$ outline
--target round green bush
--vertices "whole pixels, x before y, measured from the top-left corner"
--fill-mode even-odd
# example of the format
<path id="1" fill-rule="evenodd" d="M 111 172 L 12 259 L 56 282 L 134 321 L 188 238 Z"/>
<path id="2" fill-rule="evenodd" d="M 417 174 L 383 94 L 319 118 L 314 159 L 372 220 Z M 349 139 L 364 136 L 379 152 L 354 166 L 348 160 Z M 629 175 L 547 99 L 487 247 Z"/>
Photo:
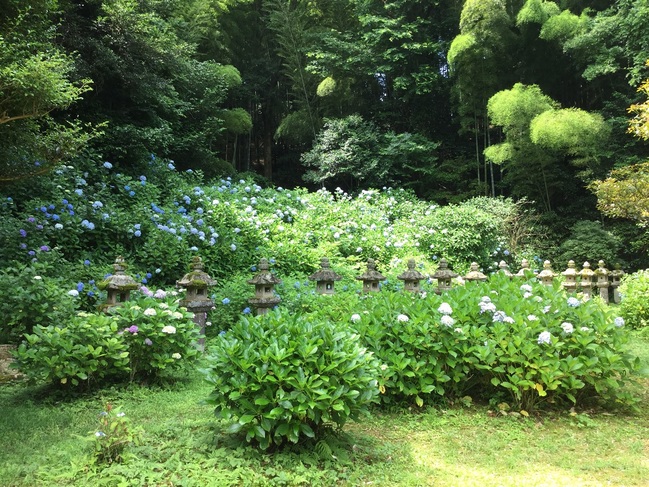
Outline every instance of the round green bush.
<path id="1" fill-rule="evenodd" d="M 245 433 L 247 442 L 256 442 L 263 450 L 287 442 L 295 443 L 305 437 L 316 437 L 323 426 L 334 425 L 341 428 L 348 419 L 357 419 L 368 412 L 368 407 L 378 396 L 379 363 L 363 346 L 358 336 L 344 324 L 307 319 L 303 317 L 276 311 L 263 316 L 243 318 L 213 343 L 208 360 L 208 368 L 204 371 L 207 381 L 215 387 L 207 402 L 215 406 L 215 413 L 225 419 L 235 419 L 228 432 Z"/>
<path id="2" fill-rule="evenodd" d="M 109 377 L 126 376 L 128 369 L 128 347 L 118 334 L 119 326 L 116 318 L 103 315 L 94 315 L 81 312 L 62 326 L 34 326 L 34 333 L 25 335 L 25 340 L 18 348 L 15 355 L 17 368 L 32 380 L 39 380 L 66 385 L 76 386 L 82 383 L 89 385 Z"/>

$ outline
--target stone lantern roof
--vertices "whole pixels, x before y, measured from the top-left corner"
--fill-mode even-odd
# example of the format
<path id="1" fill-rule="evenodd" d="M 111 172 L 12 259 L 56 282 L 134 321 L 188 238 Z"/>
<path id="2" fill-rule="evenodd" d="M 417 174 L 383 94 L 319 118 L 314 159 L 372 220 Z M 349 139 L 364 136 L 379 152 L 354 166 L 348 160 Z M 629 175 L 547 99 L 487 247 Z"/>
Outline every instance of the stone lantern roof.
<path id="1" fill-rule="evenodd" d="M 255 285 L 267 285 L 271 284 L 273 285 L 281 283 L 282 281 L 270 272 L 269 268 L 268 259 L 262 258 L 259 265 L 259 272 L 251 279 L 247 281 L 248 284 Z"/>
<path id="2" fill-rule="evenodd" d="M 139 288 L 139 284 L 129 275 L 125 273 L 127 266 L 126 262 L 122 256 L 118 256 L 113 265 L 114 273 L 99 283 L 98 288 L 102 290 L 108 290 L 121 292 L 134 290 Z"/>
<path id="3" fill-rule="evenodd" d="M 485 281 L 488 277 L 480 271 L 477 263 L 473 262 L 470 267 L 470 271 L 468 272 L 464 278 L 469 281 Z"/>
<path id="4" fill-rule="evenodd" d="M 329 260 L 326 256 L 321 259 L 321 269 L 316 272 L 308 277 L 309 280 L 318 281 L 339 281 L 343 278 L 333 271 L 330 267 Z"/>
<path id="5" fill-rule="evenodd" d="M 415 269 L 416 264 L 414 259 L 410 259 L 407 264 L 408 269 L 398 276 L 397 277 L 398 279 L 406 281 L 420 281 L 427 278 L 425 275 Z"/>
<path id="6" fill-rule="evenodd" d="M 204 264 L 199 256 L 193 256 L 191 266 L 192 270 L 176 282 L 176 286 L 184 288 L 198 288 L 202 289 L 216 285 L 217 281 L 211 278 L 204 270 Z"/>
<path id="7" fill-rule="evenodd" d="M 501 273 L 510 278 L 514 277 L 513 276 L 512 272 L 510 271 L 509 266 L 504 260 L 501 260 L 499 264 L 499 268 Z"/>
<path id="8" fill-rule="evenodd" d="M 368 281 L 381 281 L 386 279 L 380 272 L 376 270 L 376 265 L 373 259 L 369 258 L 367 261 L 367 268 L 366 272 L 356 278 L 357 280 Z"/>
<path id="9" fill-rule="evenodd" d="M 458 276 L 458 274 L 448 268 L 448 264 L 445 258 L 442 258 L 439 263 L 439 265 L 437 269 L 430 277 L 434 279 L 441 280 L 450 280 Z"/>
<path id="10" fill-rule="evenodd" d="M 543 270 L 539 273 L 537 277 L 541 279 L 543 283 L 550 284 L 556 275 L 552 269 L 550 260 L 545 260 L 544 263 Z"/>
<path id="11" fill-rule="evenodd" d="M 595 275 L 595 273 L 591 268 L 590 263 L 586 261 L 583 265 L 583 269 L 578 273 L 581 276 L 582 280 L 582 286 L 583 284 L 584 279 L 591 281 L 593 276 Z"/>

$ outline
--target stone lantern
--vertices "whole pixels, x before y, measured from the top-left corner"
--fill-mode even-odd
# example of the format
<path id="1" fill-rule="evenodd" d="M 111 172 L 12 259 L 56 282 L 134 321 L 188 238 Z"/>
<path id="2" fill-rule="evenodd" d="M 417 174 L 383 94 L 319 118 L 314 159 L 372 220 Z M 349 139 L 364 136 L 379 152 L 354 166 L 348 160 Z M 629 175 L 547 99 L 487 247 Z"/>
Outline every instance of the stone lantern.
<path id="1" fill-rule="evenodd" d="M 619 304 L 621 300 L 620 295 L 618 288 L 621 282 L 621 279 L 625 273 L 621 268 L 620 264 L 616 264 L 614 270 L 610 271 L 609 276 L 610 281 L 610 285 L 613 290 L 613 303 Z"/>
<path id="2" fill-rule="evenodd" d="M 269 270 L 269 265 L 267 259 L 261 258 L 259 266 L 260 272 L 247 282 L 255 286 L 255 297 L 247 301 L 257 309 L 257 315 L 267 314 L 268 310 L 281 302 L 281 298 L 275 295 L 274 290 L 274 286 L 282 281 L 272 274 Z"/>
<path id="3" fill-rule="evenodd" d="M 599 260 L 598 264 L 598 268 L 594 272 L 597 278 L 596 286 L 599 290 L 599 296 L 605 303 L 609 302 L 608 290 L 609 286 L 609 270 L 605 268 L 605 263 L 603 260 Z"/>
<path id="4" fill-rule="evenodd" d="M 561 273 L 564 277 L 564 280 L 562 284 L 564 289 L 567 293 L 575 293 L 577 285 L 577 281 L 576 281 L 578 273 L 576 270 L 574 260 L 569 260 L 567 269 Z"/>
<path id="5" fill-rule="evenodd" d="M 361 275 L 356 277 L 357 280 L 361 280 L 363 283 L 363 293 L 377 292 L 381 291 L 378 283 L 386 278 L 376 270 L 376 265 L 373 259 L 369 258 L 367 262 L 367 268 L 366 272 Z"/>
<path id="6" fill-rule="evenodd" d="M 139 288 L 139 284 L 130 276 L 125 273 L 127 266 L 126 262 L 122 256 L 118 256 L 113 265 L 114 273 L 98 284 L 98 288 L 107 291 L 107 299 L 105 304 L 101 306 L 101 310 L 107 310 L 129 300 L 131 291 Z"/>
<path id="7" fill-rule="evenodd" d="M 536 276 L 540 279 L 542 284 L 548 287 L 552 287 L 554 278 L 556 275 L 552 269 L 551 264 L 549 260 L 545 260 L 544 263 L 543 270 Z"/>
<path id="8" fill-rule="evenodd" d="M 529 261 L 526 259 L 522 259 L 521 263 L 521 267 L 519 271 L 515 274 L 516 277 L 529 278 L 534 277 L 535 275 L 534 271 L 530 268 Z"/>
<path id="9" fill-rule="evenodd" d="M 324 256 L 321 260 L 321 269 L 307 278 L 310 280 L 316 281 L 316 291 L 320 294 L 335 294 L 334 286 L 334 282 L 342 279 L 342 277 L 330 269 L 329 259 Z"/>
<path id="10" fill-rule="evenodd" d="M 214 303 L 208 296 L 208 288 L 216 285 L 216 281 L 203 271 L 204 266 L 200 256 L 193 256 L 191 266 L 192 270 L 176 283 L 177 287 L 186 289 L 185 298 L 180 301 L 180 305 L 184 307 L 189 311 L 194 313 L 194 322 L 197 326 L 200 332 L 199 344 L 199 350 L 204 351 L 205 341 L 205 329 L 207 318 L 207 312 L 214 307 Z"/>
<path id="11" fill-rule="evenodd" d="M 415 269 L 416 265 L 414 259 L 410 259 L 407 264 L 408 269 L 398 276 L 397 276 L 400 280 L 404 281 L 404 290 L 408 292 L 416 293 L 421 291 L 420 284 L 421 281 L 426 278 L 424 275 Z"/>
<path id="12" fill-rule="evenodd" d="M 511 279 L 513 275 L 510 270 L 508 264 L 503 260 L 501 260 L 498 267 L 499 267 L 500 273 L 504 274 L 506 276 Z"/>
<path id="13" fill-rule="evenodd" d="M 590 264 L 586 261 L 583 265 L 583 269 L 579 273 L 581 279 L 580 283 L 584 297 L 586 300 L 591 298 L 591 290 L 593 286 L 593 281 L 594 271 L 590 269 Z"/>
<path id="14" fill-rule="evenodd" d="M 458 276 L 458 274 L 449 269 L 446 259 L 442 258 L 439 263 L 439 266 L 435 273 L 430 276 L 438 281 L 438 285 L 435 290 L 436 294 L 440 294 L 451 289 L 451 283 L 452 279 Z"/>
<path id="15" fill-rule="evenodd" d="M 470 267 L 470 271 L 464 277 L 465 280 L 470 281 L 478 281 L 483 282 L 487 280 L 487 276 L 480 271 L 477 263 L 473 262 Z"/>

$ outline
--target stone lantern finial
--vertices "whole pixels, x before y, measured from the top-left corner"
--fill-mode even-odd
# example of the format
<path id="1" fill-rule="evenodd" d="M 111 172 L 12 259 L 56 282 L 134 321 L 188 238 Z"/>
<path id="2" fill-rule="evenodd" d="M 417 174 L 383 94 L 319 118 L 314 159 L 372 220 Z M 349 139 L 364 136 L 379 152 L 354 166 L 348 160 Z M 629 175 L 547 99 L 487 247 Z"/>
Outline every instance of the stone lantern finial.
<path id="1" fill-rule="evenodd" d="M 465 280 L 470 281 L 478 281 L 483 282 L 487 280 L 487 276 L 480 271 L 477 263 L 473 262 L 470 267 L 470 271 L 464 277 Z"/>
<path id="2" fill-rule="evenodd" d="M 447 261 L 445 258 L 441 258 L 437 270 L 430 276 L 438 281 L 438 285 L 434 292 L 437 294 L 442 294 L 442 292 L 447 291 L 451 289 L 451 283 L 453 278 L 458 277 L 458 274 L 449 269 Z"/>
<path id="3" fill-rule="evenodd" d="M 591 291 L 593 286 L 593 282 L 592 280 L 595 273 L 590 267 L 589 261 L 584 262 L 582 270 L 578 273 L 581 278 L 580 283 L 583 294 L 585 300 L 591 299 Z"/>
<path id="4" fill-rule="evenodd" d="M 564 277 L 564 280 L 562 284 L 564 289 L 567 293 L 575 293 L 577 285 L 576 279 L 578 274 L 575 267 L 575 263 L 573 260 L 569 260 L 567 269 L 561 273 Z"/>
<path id="5" fill-rule="evenodd" d="M 552 287 L 554 278 L 556 275 L 552 269 L 550 260 L 545 260 L 544 263 L 543 270 L 539 273 L 537 277 L 541 279 L 542 284 L 548 287 Z"/>
<path id="6" fill-rule="evenodd" d="M 205 328 L 207 320 L 207 312 L 214 307 L 214 302 L 208 297 L 208 288 L 216 285 L 216 281 L 203 271 L 204 265 L 199 256 L 193 256 L 191 266 L 192 270 L 176 282 L 176 286 L 186 290 L 185 298 L 180 301 L 180 305 L 184 307 L 189 311 L 194 313 L 194 321 L 200 331 L 199 348 L 203 352 L 205 344 Z"/>
<path id="7" fill-rule="evenodd" d="M 404 291 L 415 293 L 420 291 L 420 284 L 421 280 L 427 278 L 421 273 L 415 269 L 416 264 L 414 259 L 409 259 L 408 264 L 407 262 L 408 269 L 398 276 L 397 278 L 404 281 Z"/>
<path id="8" fill-rule="evenodd" d="M 116 259 L 113 265 L 114 274 L 105 279 L 98 284 L 98 288 L 107 291 L 107 299 L 105 304 L 101 306 L 101 310 L 107 310 L 124 302 L 130 300 L 130 291 L 138 289 L 139 285 L 133 278 L 125 273 L 127 266 L 124 259 L 120 254 Z"/>
<path id="9" fill-rule="evenodd" d="M 308 277 L 309 280 L 316 281 L 316 291 L 320 294 L 334 294 L 335 292 L 334 285 L 335 281 L 340 281 L 342 277 L 330 269 L 329 259 L 326 257 L 321 258 L 321 269 Z"/>
<path id="10" fill-rule="evenodd" d="M 260 271 L 251 279 L 246 282 L 255 286 L 255 297 L 248 300 L 249 303 L 256 307 L 258 315 L 266 314 L 269 308 L 273 307 L 281 302 L 281 298 L 274 293 L 274 286 L 282 281 L 272 274 L 269 270 L 269 264 L 267 259 L 261 258 L 259 265 Z"/>
<path id="11" fill-rule="evenodd" d="M 356 277 L 357 280 L 361 280 L 363 283 L 363 293 L 380 292 L 379 282 L 385 280 L 385 278 L 381 273 L 376 270 L 376 265 L 374 260 L 368 257 L 367 264 L 367 268 L 366 272 L 361 275 Z"/>
<path id="12" fill-rule="evenodd" d="M 605 303 L 609 303 L 609 291 L 608 293 L 609 285 L 609 270 L 605 268 L 605 263 L 603 260 L 599 260 L 598 264 L 598 268 L 594 272 L 597 278 L 596 286 L 599 290 L 599 296 Z"/>

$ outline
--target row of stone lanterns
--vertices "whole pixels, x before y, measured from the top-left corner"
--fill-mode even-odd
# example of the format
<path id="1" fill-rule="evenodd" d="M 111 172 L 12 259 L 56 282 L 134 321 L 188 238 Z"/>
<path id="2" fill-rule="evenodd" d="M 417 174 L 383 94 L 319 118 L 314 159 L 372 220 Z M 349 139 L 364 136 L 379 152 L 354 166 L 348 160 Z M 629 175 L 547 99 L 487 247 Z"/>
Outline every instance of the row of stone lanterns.
<path id="1" fill-rule="evenodd" d="M 577 271 L 574 261 L 570 260 L 566 270 L 561 273 L 564 277 L 563 286 L 568 293 L 574 293 L 579 286 L 586 300 L 591 297 L 593 288 L 599 289 L 599 295 L 604 302 L 609 302 L 609 287 L 613 288 L 613 297 L 615 304 L 620 302 L 618 287 L 624 272 L 618 269 L 610 271 L 605 268 L 604 262 L 600 260 L 596 270 L 592 270 L 588 262 L 584 262 L 582 270 Z M 216 284 L 216 280 L 212 279 L 204 270 L 204 266 L 200 257 L 196 256 L 192 258 L 191 271 L 176 283 L 177 287 L 186 289 L 186 294 L 180 304 L 194 314 L 194 321 L 201 331 L 200 348 L 204 348 L 204 334 L 208 311 L 214 307 L 214 303 L 209 296 L 208 289 Z M 258 315 L 264 314 L 282 301 L 275 291 L 274 286 L 283 282 L 270 272 L 268 260 L 261 258 L 258 272 L 248 283 L 255 286 L 255 295 L 247 301 L 255 308 Z M 106 310 L 130 299 L 130 292 L 140 286 L 134 279 L 125 273 L 126 264 L 122 256 L 118 256 L 113 266 L 114 273 L 99 284 L 99 288 L 107 291 L 107 301 L 100 309 Z M 512 274 L 504 260 L 499 263 L 499 271 L 511 278 L 521 277 L 526 278 L 536 277 L 543 285 L 552 286 L 554 279 L 558 274 L 553 271 L 549 261 L 545 261 L 543 270 L 536 275 L 530 268 L 528 260 L 523 259 L 520 270 L 516 274 Z M 316 292 L 323 294 L 335 294 L 334 284 L 343 278 L 330 268 L 329 261 L 326 257 L 321 259 L 321 269 L 307 278 L 316 282 Z M 376 268 L 374 259 L 368 259 L 366 272 L 355 278 L 363 282 L 362 289 L 364 293 L 375 293 L 380 291 L 380 282 L 386 279 Z M 420 282 L 428 277 L 416 270 L 416 262 L 411 258 L 407 264 L 407 270 L 397 277 L 404 282 L 404 291 L 414 293 L 421 292 Z M 452 280 L 460 276 L 449 268 L 446 259 L 442 258 L 437 269 L 430 277 L 437 280 L 438 285 L 434 292 L 441 294 L 451 288 Z M 478 264 L 474 262 L 463 279 L 467 281 L 485 281 L 488 277 L 479 270 Z"/>

